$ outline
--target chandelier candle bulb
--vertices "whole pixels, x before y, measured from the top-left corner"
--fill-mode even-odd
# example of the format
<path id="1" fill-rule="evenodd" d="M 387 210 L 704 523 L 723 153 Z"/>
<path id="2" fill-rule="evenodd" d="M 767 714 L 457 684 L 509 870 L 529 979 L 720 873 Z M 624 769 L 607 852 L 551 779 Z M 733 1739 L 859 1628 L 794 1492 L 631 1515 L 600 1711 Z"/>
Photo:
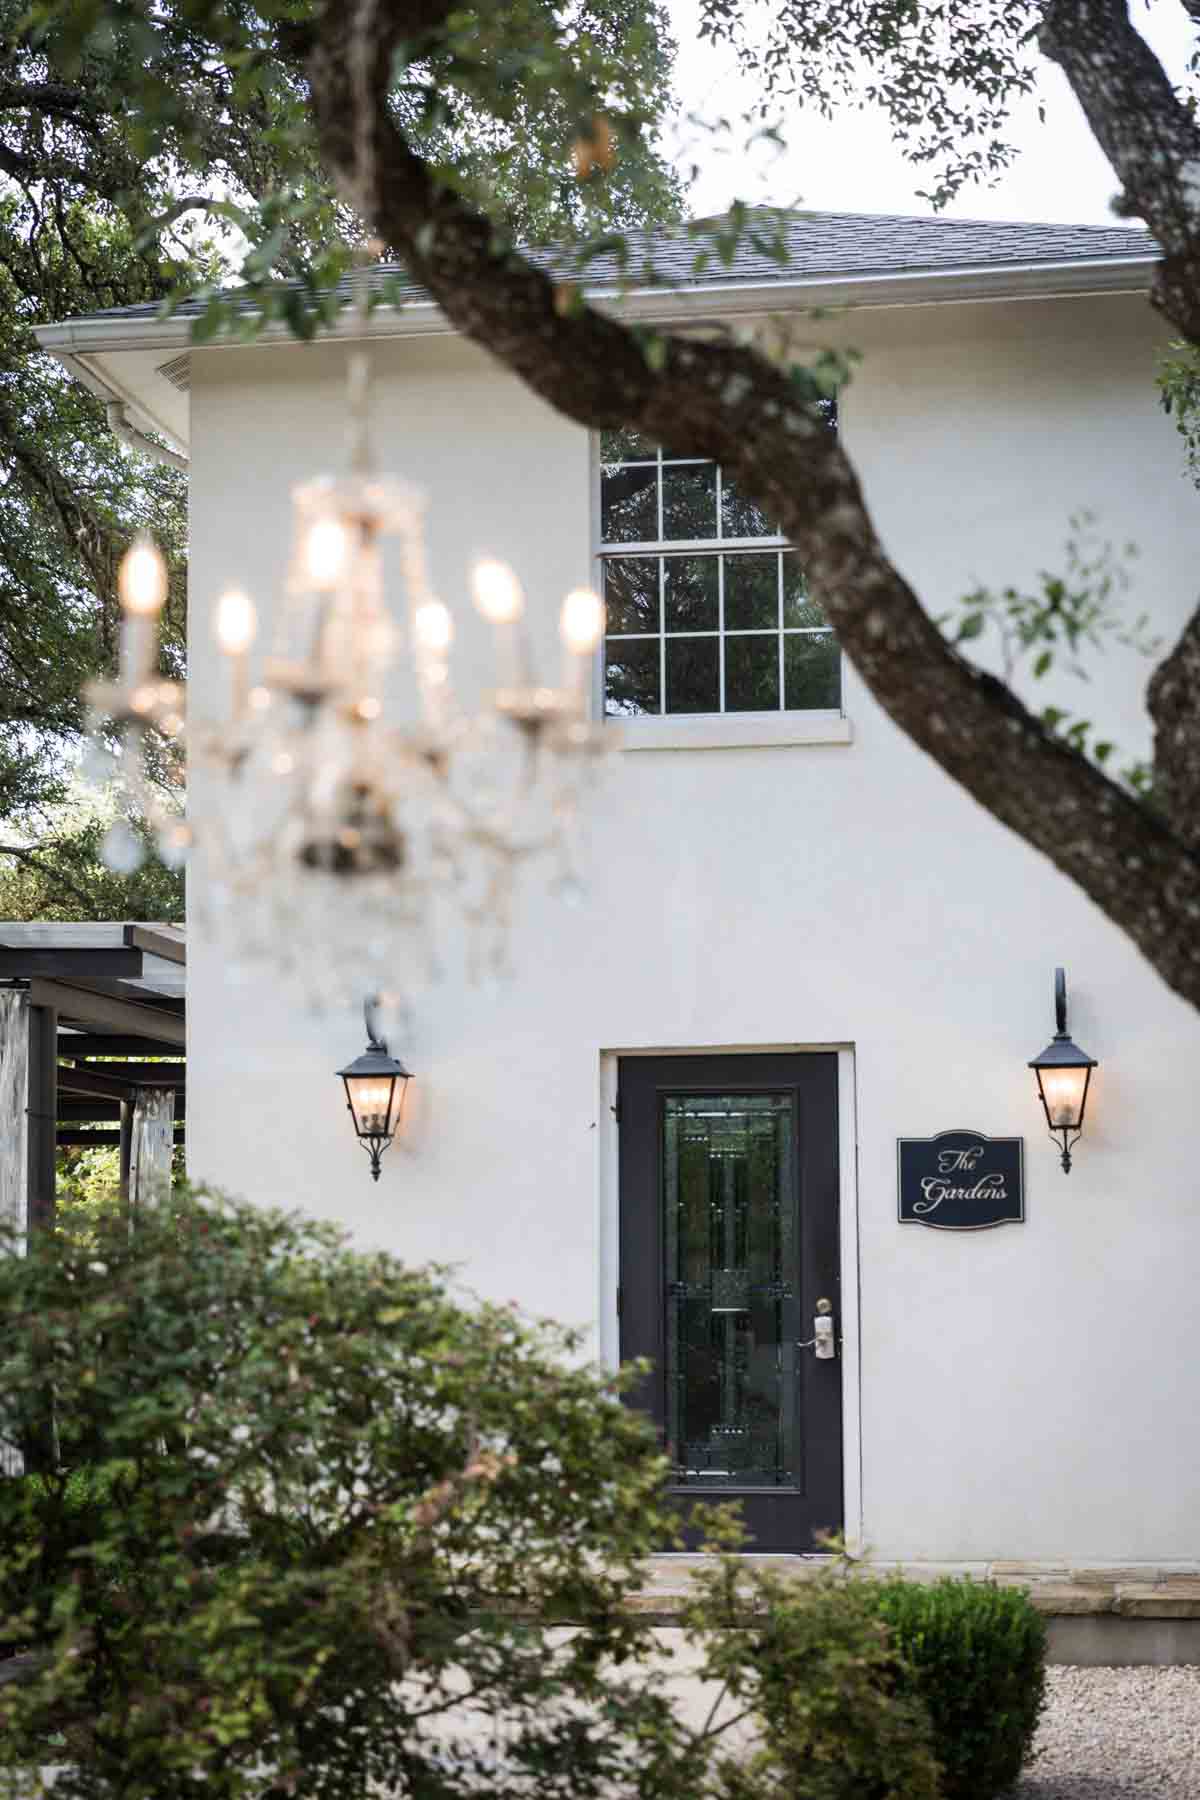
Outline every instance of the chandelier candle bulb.
<path id="1" fill-rule="evenodd" d="M 440 657 L 448 650 L 453 638 L 453 620 L 449 610 L 443 603 L 431 599 L 418 607 L 414 617 L 414 635 L 417 643 L 422 650 Z"/>
<path id="2" fill-rule="evenodd" d="M 257 615 L 253 602 L 245 592 L 237 588 L 226 590 L 219 598 L 216 611 L 215 632 L 219 648 L 230 659 L 232 690 L 232 715 L 238 721 L 247 710 L 249 690 L 248 652 L 255 639 L 257 628 Z"/>
<path id="3" fill-rule="evenodd" d="M 164 557 L 151 539 L 139 535 L 121 560 L 118 576 L 118 591 L 123 613 L 120 652 L 121 679 L 130 686 L 152 674 L 156 658 L 157 632 L 156 620 L 167 598 L 167 572 Z"/>
<path id="4" fill-rule="evenodd" d="M 521 623 L 524 607 L 524 596 L 518 579 L 509 566 L 495 559 L 483 559 L 475 564 L 472 580 L 476 608 L 494 627 L 496 655 L 496 680 L 501 687 L 515 688 L 529 682 L 529 658 Z"/>
<path id="5" fill-rule="evenodd" d="M 564 598 L 560 619 L 560 632 L 565 648 L 564 686 L 580 695 L 586 692 L 591 656 L 603 635 L 605 616 L 604 603 L 593 590 L 582 588 L 573 590 Z"/>
<path id="6" fill-rule="evenodd" d="M 331 515 L 317 517 L 303 538 L 302 563 L 305 579 L 314 590 L 327 592 L 336 589 L 346 570 L 350 551 L 349 534 L 343 521 Z"/>
<path id="7" fill-rule="evenodd" d="M 165 602 L 167 590 L 167 571 L 163 556 L 151 539 L 143 536 L 136 538 L 121 561 L 118 582 L 121 605 L 127 615 L 152 616 L 160 612 Z"/>

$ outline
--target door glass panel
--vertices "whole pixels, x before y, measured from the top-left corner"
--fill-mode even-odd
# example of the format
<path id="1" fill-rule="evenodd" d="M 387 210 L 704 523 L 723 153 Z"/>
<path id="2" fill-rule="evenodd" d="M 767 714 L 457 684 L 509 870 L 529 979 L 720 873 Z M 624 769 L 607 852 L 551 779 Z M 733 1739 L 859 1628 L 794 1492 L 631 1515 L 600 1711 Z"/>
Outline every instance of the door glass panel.
<path id="1" fill-rule="evenodd" d="M 794 1329 L 796 1282 L 795 1118 L 793 1097 L 788 1093 L 664 1096 L 662 1121 L 668 1450 L 679 1485 L 763 1488 L 798 1485 Z"/>

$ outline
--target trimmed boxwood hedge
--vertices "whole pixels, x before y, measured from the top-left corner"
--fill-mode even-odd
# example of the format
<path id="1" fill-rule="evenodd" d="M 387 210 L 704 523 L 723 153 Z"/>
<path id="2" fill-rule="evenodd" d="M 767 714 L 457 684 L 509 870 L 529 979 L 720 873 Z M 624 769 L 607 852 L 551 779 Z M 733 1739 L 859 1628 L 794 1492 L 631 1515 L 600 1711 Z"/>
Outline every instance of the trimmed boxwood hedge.
<path id="1" fill-rule="evenodd" d="M 894 1577 L 871 1584 L 875 1603 L 904 1665 L 901 1678 L 924 1703 L 933 1725 L 935 1754 L 943 1769 L 942 1789 L 947 1800 L 991 1800 L 1013 1786 L 1028 1755 L 1044 1702 L 1046 1625 L 1023 1590 L 1002 1588 L 964 1578 L 944 1578 L 928 1585 Z"/>

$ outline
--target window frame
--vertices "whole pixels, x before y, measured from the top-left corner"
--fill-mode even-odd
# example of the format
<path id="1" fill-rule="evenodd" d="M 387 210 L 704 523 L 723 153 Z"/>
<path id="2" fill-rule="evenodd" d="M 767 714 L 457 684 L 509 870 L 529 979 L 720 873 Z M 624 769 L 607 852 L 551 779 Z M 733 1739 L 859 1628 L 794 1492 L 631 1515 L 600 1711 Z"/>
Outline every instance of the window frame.
<path id="1" fill-rule="evenodd" d="M 663 536 L 665 495 L 664 468 L 715 466 L 714 505 L 717 534 L 723 533 L 723 473 L 720 463 L 705 457 L 666 457 L 658 446 L 653 459 L 641 455 L 616 459 L 623 467 L 655 467 L 658 538 L 608 542 L 603 540 L 603 472 L 606 464 L 599 430 L 591 436 L 592 518 L 592 561 L 598 590 L 605 592 L 605 563 L 635 558 L 655 559 L 658 565 L 658 617 L 655 631 L 604 633 L 596 663 L 593 698 L 595 716 L 629 734 L 626 747 L 640 747 L 636 739 L 644 739 L 645 747 L 707 747 L 709 742 L 850 742 L 852 736 L 845 712 L 845 659 L 838 647 L 838 705 L 834 707 L 785 708 L 785 650 L 788 637 L 834 637 L 830 625 L 788 626 L 784 621 L 786 575 L 781 561 L 778 571 L 776 623 L 768 627 L 725 627 L 726 556 L 797 554 L 783 531 L 756 536 L 674 539 Z M 666 564 L 669 558 L 712 557 L 717 565 L 717 621 L 713 630 L 666 631 Z M 771 636 L 776 641 L 779 705 L 769 709 L 730 709 L 726 703 L 726 647 L 728 639 Z M 609 713 L 606 674 L 609 642 L 654 642 L 658 645 L 658 712 Z M 713 639 L 717 640 L 717 709 L 703 711 L 667 711 L 667 641 Z"/>

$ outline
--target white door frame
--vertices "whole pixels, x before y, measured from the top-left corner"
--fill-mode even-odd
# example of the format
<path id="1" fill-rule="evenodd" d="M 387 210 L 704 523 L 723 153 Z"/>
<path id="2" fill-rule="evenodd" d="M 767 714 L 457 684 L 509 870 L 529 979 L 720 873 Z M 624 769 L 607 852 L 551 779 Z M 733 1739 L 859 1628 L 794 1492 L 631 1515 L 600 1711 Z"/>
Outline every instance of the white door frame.
<path id="1" fill-rule="evenodd" d="M 596 1298 L 596 1351 L 603 1365 L 615 1368 L 619 1360 L 619 1325 L 617 1309 L 619 1254 L 619 1128 L 616 1117 L 618 1061 L 621 1057 L 837 1052 L 838 1060 L 838 1144 L 841 1277 L 841 1344 L 845 1542 L 850 1555 L 862 1555 L 864 1547 L 861 1424 L 860 1242 L 858 1196 L 856 1057 L 852 1043 L 673 1046 L 604 1049 L 599 1053 L 598 1162 L 597 1200 L 598 1288 Z"/>

